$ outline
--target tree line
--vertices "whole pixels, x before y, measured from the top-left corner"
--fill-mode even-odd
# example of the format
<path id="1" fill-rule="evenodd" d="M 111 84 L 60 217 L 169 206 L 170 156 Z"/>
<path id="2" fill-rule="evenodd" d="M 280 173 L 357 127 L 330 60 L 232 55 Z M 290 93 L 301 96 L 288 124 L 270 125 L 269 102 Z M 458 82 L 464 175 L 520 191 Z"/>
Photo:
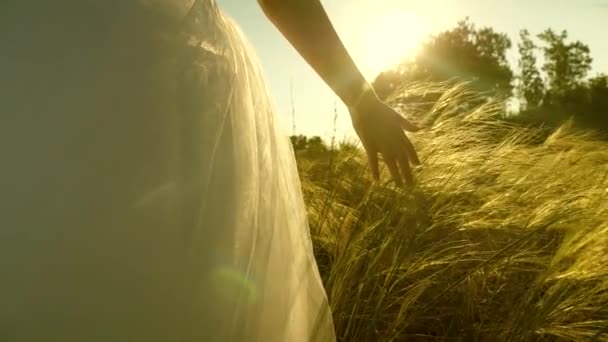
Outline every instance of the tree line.
<path id="1" fill-rule="evenodd" d="M 566 30 L 559 32 L 550 29 L 534 34 L 525 29 L 520 31 L 516 49 L 518 61 L 514 67 L 508 62 L 507 54 L 514 46 L 507 34 L 498 32 L 490 27 L 477 27 L 468 18 L 459 22 L 454 28 L 430 37 L 424 42 L 416 56 L 403 62 L 396 67 L 380 74 L 373 83 L 379 97 L 386 98 L 399 89 L 402 84 L 413 82 L 465 81 L 474 89 L 484 94 L 489 98 L 502 97 L 516 104 L 515 108 L 505 112 L 510 119 L 528 123 L 557 126 L 571 117 L 576 125 L 608 133 L 608 74 L 591 74 L 592 55 L 589 46 L 580 41 L 571 41 Z M 404 97 L 403 101 L 412 103 L 427 103 L 430 107 L 437 98 L 438 94 L 427 94 L 424 98 L 416 97 L 412 98 Z"/>

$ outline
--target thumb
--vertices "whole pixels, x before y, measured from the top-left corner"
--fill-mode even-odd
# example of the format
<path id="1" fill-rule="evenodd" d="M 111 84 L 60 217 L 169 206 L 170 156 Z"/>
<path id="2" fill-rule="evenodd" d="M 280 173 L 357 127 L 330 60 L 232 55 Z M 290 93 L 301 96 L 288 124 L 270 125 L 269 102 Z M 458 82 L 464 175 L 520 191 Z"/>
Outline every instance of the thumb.
<path id="1" fill-rule="evenodd" d="M 400 114 L 398 114 L 399 122 L 401 127 L 405 130 L 411 132 L 417 132 L 421 130 L 421 128 L 410 121 Z"/>
<path id="2" fill-rule="evenodd" d="M 390 107 L 389 107 L 396 116 L 400 126 L 403 129 L 410 132 L 417 132 L 421 130 L 421 128 L 416 125 L 406 118 L 406 117 L 396 110 Z"/>

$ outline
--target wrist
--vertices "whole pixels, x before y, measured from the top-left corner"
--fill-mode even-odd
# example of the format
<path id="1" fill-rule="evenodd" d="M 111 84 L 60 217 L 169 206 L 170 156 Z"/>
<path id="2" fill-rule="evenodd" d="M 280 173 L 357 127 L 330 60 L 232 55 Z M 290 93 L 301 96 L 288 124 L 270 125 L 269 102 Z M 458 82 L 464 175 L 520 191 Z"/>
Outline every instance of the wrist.
<path id="1" fill-rule="evenodd" d="M 356 93 L 346 105 L 350 113 L 352 118 L 354 119 L 356 115 L 360 112 L 360 107 L 367 103 L 371 100 L 377 99 L 375 92 L 369 83 L 365 82 L 365 83 L 361 85 Z"/>

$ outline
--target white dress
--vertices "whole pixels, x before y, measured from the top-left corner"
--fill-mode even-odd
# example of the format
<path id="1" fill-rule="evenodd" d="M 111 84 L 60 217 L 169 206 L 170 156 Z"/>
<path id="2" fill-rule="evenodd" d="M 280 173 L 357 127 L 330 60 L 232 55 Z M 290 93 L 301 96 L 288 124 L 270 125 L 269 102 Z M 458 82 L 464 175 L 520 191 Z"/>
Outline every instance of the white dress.
<path id="1" fill-rule="evenodd" d="M 10 342 L 31 341 L 128 341 L 262 341 L 335 341 L 332 318 L 314 258 L 294 157 L 288 139 L 277 122 L 261 72 L 236 25 L 218 10 L 212 0 L 3 0 L 0 8 L 0 148 L 2 163 L 0 175 L 0 340 Z"/>

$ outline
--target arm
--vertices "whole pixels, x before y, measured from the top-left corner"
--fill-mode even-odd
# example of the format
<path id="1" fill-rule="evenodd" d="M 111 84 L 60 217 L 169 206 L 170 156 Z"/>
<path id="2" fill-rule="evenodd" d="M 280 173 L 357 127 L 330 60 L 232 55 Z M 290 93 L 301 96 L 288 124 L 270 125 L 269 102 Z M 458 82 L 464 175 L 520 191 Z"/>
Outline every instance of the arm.
<path id="1" fill-rule="evenodd" d="M 353 105 L 364 90 L 371 88 L 366 80 L 359 70 L 343 45 L 331 23 L 321 3 L 317 0 L 258 0 L 262 8 L 269 19 L 336 94 L 349 108 Z"/>
<path id="2" fill-rule="evenodd" d="M 359 70 L 339 38 L 319 0 L 257 0 L 269 19 L 319 75 L 341 99 L 349 109 L 354 127 L 367 153 L 372 173 L 375 179 L 379 178 L 378 154 L 381 154 L 395 182 L 400 186 L 404 179 L 409 183 L 413 182 L 410 163 L 420 164 L 415 149 L 402 130 L 416 131 L 418 128 L 398 113 L 378 99 L 374 91 Z"/>

